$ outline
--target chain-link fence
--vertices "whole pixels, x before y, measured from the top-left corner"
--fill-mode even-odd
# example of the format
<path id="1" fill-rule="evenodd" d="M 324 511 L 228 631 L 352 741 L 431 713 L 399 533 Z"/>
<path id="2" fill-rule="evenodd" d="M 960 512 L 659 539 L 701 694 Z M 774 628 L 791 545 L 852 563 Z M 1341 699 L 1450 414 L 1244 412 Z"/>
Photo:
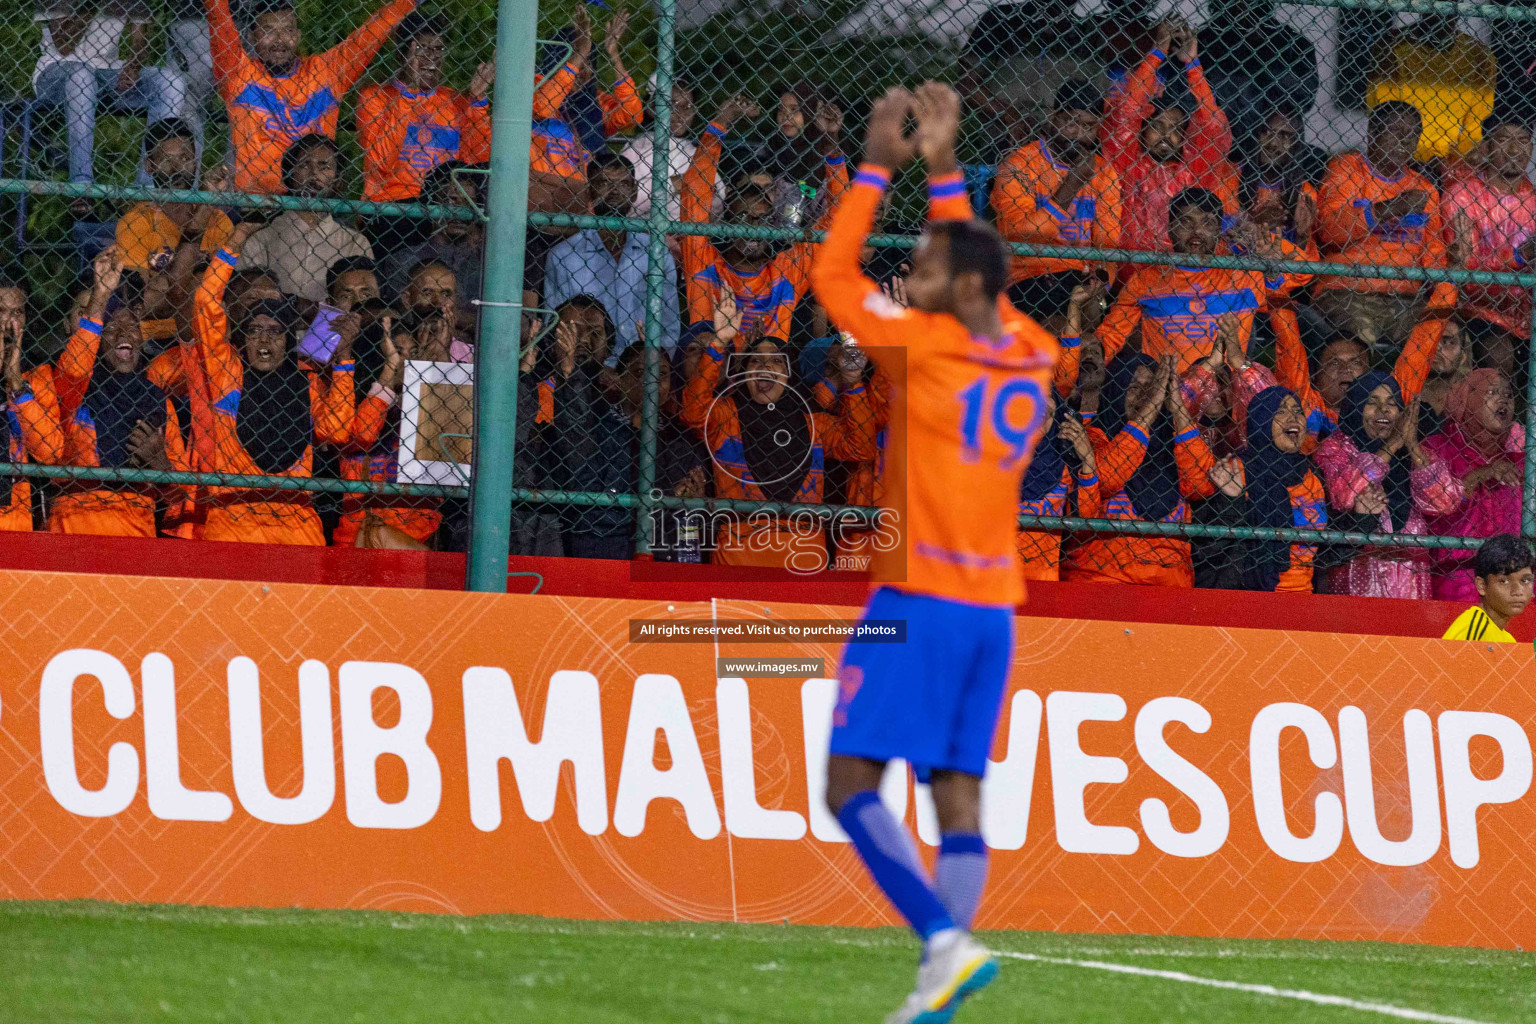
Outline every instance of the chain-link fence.
<path id="1" fill-rule="evenodd" d="M 962 94 L 964 188 L 974 211 L 1013 244 L 1008 299 L 1064 341 L 1052 410 L 1021 489 L 1019 546 L 1029 577 L 1421 597 L 1467 597 L 1476 538 L 1536 530 L 1526 456 L 1536 196 L 1527 178 L 1536 101 L 1536 13 L 1525 7 L 1388 0 L 900 4 L 884 0 L 822 4 L 664 3 L 631 11 L 583 3 L 544 4 L 531 63 L 507 46 L 529 24 L 522 6 L 488 3 L 362 4 L 102 0 L 57 3 L 0 23 L 0 50 L 13 58 L 0 161 L 13 260 L 0 292 L 6 334 L 11 528 L 283 542 L 510 549 L 519 553 L 856 570 L 902 539 L 902 523 L 883 517 L 893 397 L 901 385 L 834 325 L 809 288 L 822 232 L 852 186 L 870 103 L 887 88 L 937 77 Z M 905 303 L 911 249 L 930 212 L 924 175 L 909 170 L 885 194 L 862 263 L 892 304 Z M 531 107 L 525 198 L 518 152 L 494 146 Z"/>

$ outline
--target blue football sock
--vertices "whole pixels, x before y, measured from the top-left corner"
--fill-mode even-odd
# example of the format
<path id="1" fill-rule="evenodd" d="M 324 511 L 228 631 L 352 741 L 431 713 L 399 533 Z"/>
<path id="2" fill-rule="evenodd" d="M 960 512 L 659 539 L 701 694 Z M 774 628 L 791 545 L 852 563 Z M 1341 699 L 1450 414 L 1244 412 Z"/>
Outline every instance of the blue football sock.
<path id="1" fill-rule="evenodd" d="M 939 856 L 936 863 L 934 887 L 939 899 L 956 925 L 969 931 L 982 896 L 988 872 L 988 850 L 981 836 L 974 833 L 947 833 L 942 836 Z"/>
<path id="2" fill-rule="evenodd" d="M 910 834 L 882 804 L 876 791 L 871 790 L 857 794 L 846 802 L 838 815 L 839 824 L 849 836 L 876 883 L 911 926 L 925 941 L 935 933 L 954 927 L 954 923 L 930 885 Z"/>

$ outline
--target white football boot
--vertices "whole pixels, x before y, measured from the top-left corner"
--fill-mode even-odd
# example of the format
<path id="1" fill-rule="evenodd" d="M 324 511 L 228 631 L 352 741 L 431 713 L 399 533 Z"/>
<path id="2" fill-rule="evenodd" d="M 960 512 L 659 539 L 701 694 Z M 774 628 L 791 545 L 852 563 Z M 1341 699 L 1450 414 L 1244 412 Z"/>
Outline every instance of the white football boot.
<path id="1" fill-rule="evenodd" d="M 967 933 L 956 931 L 952 937 L 939 935 L 929 949 L 927 960 L 919 967 L 917 987 L 901 1008 L 887 1017 L 884 1024 L 948 1024 L 963 1001 L 990 983 L 996 976 L 998 968 L 990 953 Z"/>

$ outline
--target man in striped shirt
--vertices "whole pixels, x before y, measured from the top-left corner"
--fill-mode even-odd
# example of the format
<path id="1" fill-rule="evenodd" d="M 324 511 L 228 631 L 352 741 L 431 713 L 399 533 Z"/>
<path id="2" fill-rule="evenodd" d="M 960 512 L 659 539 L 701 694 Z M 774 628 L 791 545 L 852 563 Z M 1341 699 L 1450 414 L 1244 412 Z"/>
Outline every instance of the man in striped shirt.
<path id="1" fill-rule="evenodd" d="M 1474 578 L 1481 602 L 1461 614 L 1443 635 L 1443 639 L 1485 642 L 1515 643 L 1517 639 L 1506 630 L 1507 624 L 1528 606 L 1532 598 L 1533 581 L 1536 577 L 1536 555 L 1527 541 L 1513 534 L 1500 534 L 1485 540 L 1474 558 Z"/>

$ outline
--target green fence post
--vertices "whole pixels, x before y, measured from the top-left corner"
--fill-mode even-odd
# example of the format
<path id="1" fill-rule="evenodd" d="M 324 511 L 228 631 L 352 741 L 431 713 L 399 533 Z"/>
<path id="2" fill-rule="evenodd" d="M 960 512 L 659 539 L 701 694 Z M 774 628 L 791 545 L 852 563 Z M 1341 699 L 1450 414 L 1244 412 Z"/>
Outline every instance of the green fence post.
<path id="1" fill-rule="evenodd" d="M 1532 287 L 1533 304 L 1531 322 L 1533 331 L 1528 360 L 1528 375 L 1526 395 L 1525 429 L 1526 435 L 1525 444 L 1526 456 L 1524 468 L 1522 521 L 1522 535 L 1529 540 L 1536 540 L 1536 459 L 1532 459 L 1531 446 L 1536 435 L 1536 286 Z"/>
<path id="2" fill-rule="evenodd" d="M 474 463 L 470 487 L 471 527 L 467 565 L 467 590 L 505 594 L 507 581 L 513 476 L 529 170 L 529 154 L 539 0 L 499 0 L 490 189 L 479 343 L 476 358 Z"/>
<path id="3" fill-rule="evenodd" d="M 675 0 L 659 0 L 657 7 L 657 63 L 654 88 L 650 100 L 654 120 L 651 126 L 653 142 L 647 255 L 645 339 L 641 441 L 637 489 L 639 501 L 635 535 L 636 554 L 649 553 L 659 410 L 659 382 L 661 370 L 661 316 L 665 278 L 666 228 L 670 219 L 668 197 L 670 190 L 670 93 L 674 76 Z"/>

